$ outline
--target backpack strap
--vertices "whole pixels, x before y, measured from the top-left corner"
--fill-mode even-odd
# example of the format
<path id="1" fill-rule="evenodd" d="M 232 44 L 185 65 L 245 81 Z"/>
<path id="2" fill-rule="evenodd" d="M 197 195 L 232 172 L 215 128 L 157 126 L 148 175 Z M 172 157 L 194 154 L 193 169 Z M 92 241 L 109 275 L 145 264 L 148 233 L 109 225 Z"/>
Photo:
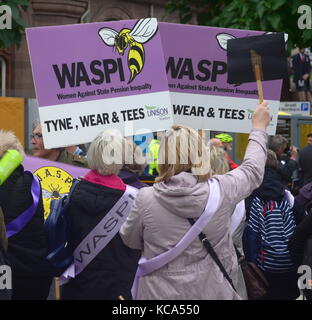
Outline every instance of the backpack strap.
<path id="1" fill-rule="evenodd" d="M 61 200 L 65 201 L 64 208 L 64 209 L 68 207 L 69 206 L 72 195 L 77 186 L 80 181 L 81 183 L 81 181 L 79 178 L 74 180 L 70 189 L 70 191 L 67 196 L 66 196 Z"/>
<path id="2" fill-rule="evenodd" d="M 51 204 L 50 214 L 46 220 L 45 223 L 45 228 L 50 228 L 46 226 L 52 225 L 52 232 L 49 231 L 49 239 L 48 241 L 52 243 L 57 243 L 56 239 L 58 238 L 57 230 L 54 227 L 56 224 L 58 216 L 53 217 L 51 214 L 52 211 L 55 210 L 57 211 L 59 206 L 61 205 L 58 201 L 65 203 L 61 210 L 63 210 L 61 211 L 67 210 L 68 206 L 69 206 L 72 195 L 78 184 L 81 180 L 79 179 L 75 179 L 67 196 L 66 196 L 59 200 L 54 202 L 52 200 Z M 66 248 L 66 242 L 62 242 L 61 245 L 48 254 L 47 258 L 50 262 L 55 263 L 55 260 L 59 259 L 59 255 L 61 251 L 65 246 Z M 68 256 L 66 259 L 64 256 L 64 260 L 61 265 L 58 262 L 58 266 L 61 268 L 67 265 L 72 262 L 72 256 Z M 69 225 L 65 223 L 66 229 L 66 234 L 69 234 Z"/>
<path id="3" fill-rule="evenodd" d="M 290 208 L 293 208 L 295 199 L 294 200 L 294 196 L 291 193 L 291 192 L 286 189 L 285 190 L 284 195 L 284 199 L 288 201 Z"/>

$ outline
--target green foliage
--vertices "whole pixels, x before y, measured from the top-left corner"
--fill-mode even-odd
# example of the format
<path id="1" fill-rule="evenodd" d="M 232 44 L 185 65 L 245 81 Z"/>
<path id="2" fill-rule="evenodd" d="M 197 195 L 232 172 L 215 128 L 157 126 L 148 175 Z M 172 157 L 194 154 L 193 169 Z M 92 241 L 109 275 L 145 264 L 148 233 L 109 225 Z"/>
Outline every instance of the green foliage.
<path id="1" fill-rule="evenodd" d="M 310 47 L 312 42 L 312 30 L 307 29 L 303 30 L 299 29 L 297 23 L 300 16 L 297 12 L 299 6 L 304 5 L 312 5 L 311 1 L 293 0 L 169 0 L 167 6 L 168 13 L 172 13 L 178 11 L 181 23 L 188 23 L 193 17 L 194 12 L 196 12 L 196 18 L 199 25 L 203 25 L 230 28 L 276 32 L 284 32 L 289 35 L 288 48 L 292 48 L 296 46 Z"/>
<path id="2" fill-rule="evenodd" d="M 0 1 L 0 5 L 6 5 L 10 7 L 12 12 L 12 29 L 0 29 L 0 48 L 7 48 L 15 44 L 19 47 L 22 39 L 22 35 L 26 26 L 25 22 L 21 16 L 21 10 L 27 10 L 29 4 L 29 0 L 4 0 Z M 1 16 L 4 16 L 4 10 L 0 16 L 1 19 Z"/>

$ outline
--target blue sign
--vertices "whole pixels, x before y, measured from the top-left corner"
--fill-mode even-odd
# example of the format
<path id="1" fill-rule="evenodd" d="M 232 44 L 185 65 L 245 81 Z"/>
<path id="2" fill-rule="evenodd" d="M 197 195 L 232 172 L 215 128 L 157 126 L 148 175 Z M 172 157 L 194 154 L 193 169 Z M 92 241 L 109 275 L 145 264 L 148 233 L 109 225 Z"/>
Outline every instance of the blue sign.
<path id="1" fill-rule="evenodd" d="M 301 103 L 301 111 L 309 111 L 309 103 Z"/>

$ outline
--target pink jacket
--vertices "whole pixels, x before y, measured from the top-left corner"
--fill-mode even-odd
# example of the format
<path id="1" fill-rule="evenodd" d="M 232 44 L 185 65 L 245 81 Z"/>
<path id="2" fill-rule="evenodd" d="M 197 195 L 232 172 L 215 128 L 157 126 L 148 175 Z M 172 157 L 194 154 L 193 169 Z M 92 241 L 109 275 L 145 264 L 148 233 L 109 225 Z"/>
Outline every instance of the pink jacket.
<path id="1" fill-rule="evenodd" d="M 172 247 L 180 240 L 190 227 L 187 218 L 197 218 L 204 210 L 209 194 L 208 183 L 197 183 L 196 178 L 189 173 L 183 172 L 171 178 L 169 182 L 155 183 L 153 187 L 141 188 L 127 220 L 120 230 L 120 234 L 125 244 L 131 248 L 140 249 L 143 255 L 148 259 L 158 255 Z M 141 279 L 138 291 L 138 299 L 173 299 L 177 300 L 188 299 L 232 299 L 237 300 L 242 298 L 234 291 L 204 247 L 200 240 L 196 239 L 183 253 L 170 263 Z M 237 272 L 238 268 L 236 255 L 230 233 L 230 217 L 237 203 L 246 197 L 262 183 L 266 158 L 266 150 L 267 134 L 261 130 L 252 130 L 249 138 L 249 142 L 242 165 L 226 174 L 214 176 L 220 182 L 221 198 L 217 212 L 203 231 L 211 243 L 235 285 L 237 282 Z"/>

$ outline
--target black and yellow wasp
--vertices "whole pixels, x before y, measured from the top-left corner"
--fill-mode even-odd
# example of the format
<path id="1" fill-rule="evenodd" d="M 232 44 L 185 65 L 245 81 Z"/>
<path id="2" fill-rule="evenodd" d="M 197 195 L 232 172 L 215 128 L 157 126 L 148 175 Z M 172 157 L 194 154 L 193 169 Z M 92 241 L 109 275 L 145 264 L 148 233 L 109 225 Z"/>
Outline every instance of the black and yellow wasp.
<path id="1" fill-rule="evenodd" d="M 143 44 L 147 42 L 154 36 L 157 31 L 157 20 L 154 18 L 146 18 L 144 19 L 140 19 L 135 25 L 132 30 L 125 28 L 121 29 L 119 33 L 113 29 L 109 28 L 101 28 L 98 33 L 106 45 L 116 48 L 119 54 L 123 55 L 129 44 L 128 61 L 128 66 L 131 73 L 128 84 L 132 82 L 137 75 L 141 72 L 144 66 L 145 58 L 145 54 Z"/>

